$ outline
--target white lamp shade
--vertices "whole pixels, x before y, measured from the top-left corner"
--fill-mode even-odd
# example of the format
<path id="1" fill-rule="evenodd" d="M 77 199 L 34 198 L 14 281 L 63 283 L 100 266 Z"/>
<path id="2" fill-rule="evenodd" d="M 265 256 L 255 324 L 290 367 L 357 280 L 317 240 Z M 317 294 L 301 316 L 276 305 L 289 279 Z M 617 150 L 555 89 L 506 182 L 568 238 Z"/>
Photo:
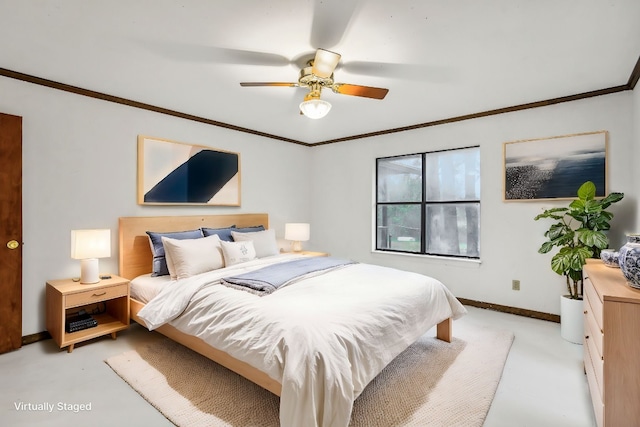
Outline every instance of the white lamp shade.
<path id="1" fill-rule="evenodd" d="M 80 259 L 103 258 L 111 256 L 111 252 L 110 237 L 111 233 L 109 229 L 91 229 L 87 230 L 71 230 L 71 258 L 76 259 Z"/>
<path id="2" fill-rule="evenodd" d="M 331 109 L 331 105 L 329 102 L 319 99 L 311 99 L 302 102 L 299 107 L 303 114 L 308 117 L 312 119 L 319 119 L 325 117 Z"/>
<path id="3" fill-rule="evenodd" d="M 323 49 L 317 49 L 313 65 L 313 71 L 317 76 L 326 78 L 331 76 L 337 65 L 342 55 Z"/>
<path id="4" fill-rule="evenodd" d="M 285 226 L 285 239 L 293 241 L 308 241 L 310 238 L 310 224 L 306 223 L 286 223 Z"/>

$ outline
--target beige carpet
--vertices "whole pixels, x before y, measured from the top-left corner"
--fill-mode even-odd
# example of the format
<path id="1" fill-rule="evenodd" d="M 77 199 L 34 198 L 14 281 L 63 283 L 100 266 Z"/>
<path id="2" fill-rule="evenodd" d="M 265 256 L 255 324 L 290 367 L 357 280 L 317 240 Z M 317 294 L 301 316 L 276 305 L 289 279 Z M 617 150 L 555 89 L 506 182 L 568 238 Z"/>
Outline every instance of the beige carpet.
<path id="1" fill-rule="evenodd" d="M 381 427 L 402 426 L 470 427 L 482 425 L 495 394 L 513 338 L 513 333 L 477 327 L 465 319 L 454 322 L 454 342 L 446 343 L 426 335 L 402 353 L 371 382 L 354 404 L 351 426 Z M 110 358 L 105 362 L 135 390 L 174 424 L 185 427 L 200 426 L 214 427 L 221 426 L 245 427 L 254 426 L 278 426 L 279 398 L 198 354 L 167 339 Z"/>

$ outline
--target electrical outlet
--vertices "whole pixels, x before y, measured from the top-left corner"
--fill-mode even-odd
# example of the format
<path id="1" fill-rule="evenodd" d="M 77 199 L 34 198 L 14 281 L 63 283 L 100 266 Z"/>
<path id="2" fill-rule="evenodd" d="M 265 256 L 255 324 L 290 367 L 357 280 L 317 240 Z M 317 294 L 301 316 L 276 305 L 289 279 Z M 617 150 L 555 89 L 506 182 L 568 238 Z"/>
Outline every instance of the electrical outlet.
<path id="1" fill-rule="evenodd" d="M 512 290 L 519 291 L 520 289 L 520 280 L 514 280 L 516 279 L 512 280 Z"/>

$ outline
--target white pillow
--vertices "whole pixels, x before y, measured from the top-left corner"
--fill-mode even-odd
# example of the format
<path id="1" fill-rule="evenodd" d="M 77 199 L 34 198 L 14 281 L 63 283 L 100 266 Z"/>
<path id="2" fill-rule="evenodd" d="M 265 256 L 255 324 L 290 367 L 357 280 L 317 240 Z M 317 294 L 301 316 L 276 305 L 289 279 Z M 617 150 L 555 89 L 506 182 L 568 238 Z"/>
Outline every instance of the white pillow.
<path id="1" fill-rule="evenodd" d="M 162 240 L 165 252 L 169 273 L 172 279 L 183 279 L 198 274 L 224 267 L 224 262 L 221 250 L 219 237 L 216 234 L 211 236 L 195 239 L 173 239 L 162 236 Z"/>
<path id="2" fill-rule="evenodd" d="M 252 241 L 230 242 L 224 241 L 220 241 L 226 266 L 229 266 L 249 261 L 256 259 L 256 252 Z"/>
<path id="3" fill-rule="evenodd" d="M 231 234 L 235 242 L 242 241 L 253 241 L 257 257 L 260 258 L 279 254 L 278 246 L 274 229 L 268 229 L 268 230 L 253 232 L 243 232 L 231 231 Z"/>

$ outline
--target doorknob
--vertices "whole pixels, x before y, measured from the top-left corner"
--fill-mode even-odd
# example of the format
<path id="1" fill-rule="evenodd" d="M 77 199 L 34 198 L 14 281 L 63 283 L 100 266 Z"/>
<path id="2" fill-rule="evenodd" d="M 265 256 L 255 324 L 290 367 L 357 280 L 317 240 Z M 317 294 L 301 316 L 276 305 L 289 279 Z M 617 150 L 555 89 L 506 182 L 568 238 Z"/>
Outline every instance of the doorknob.
<path id="1" fill-rule="evenodd" d="M 9 240 L 11 241 L 7 242 L 7 247 L 12 250 L 15 249 L 19 247 L 19 243 L 15 240 Z"/>

